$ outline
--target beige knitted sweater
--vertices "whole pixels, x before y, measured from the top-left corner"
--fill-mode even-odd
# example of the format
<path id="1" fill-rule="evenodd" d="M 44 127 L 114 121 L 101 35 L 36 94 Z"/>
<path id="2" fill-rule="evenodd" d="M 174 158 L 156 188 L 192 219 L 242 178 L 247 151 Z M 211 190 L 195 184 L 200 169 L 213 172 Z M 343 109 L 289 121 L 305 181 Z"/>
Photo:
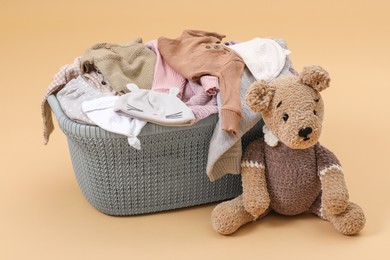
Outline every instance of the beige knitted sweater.
<path id="1" fill-rule="evenodd" d="M 151 50 L 143 45 L 141 38 L 138 38 L 133 41 L 125 44 L 98 43 L 88 49 L 82 59 L 82 73 L 86 73 L 92 71 L 97 70 L 101 73 L 116 92 L 122 94 L 129 92 L 125 85 L 128 83 L 135 83 L 139 88 L 146 89 L 151 89 L 156 61 L 156 54 Z"/>
<path id="2" fill-rule="evenodd" d="M 334 167 L 341 167 L 339 161 L 333 153 L 318 143 L 310 148 L 304 149 L 292 149 L 280 142 L 273 146 L 268 145 L 263 138 L 259 138 L 248 145 L 242 160 L 244 164 L 247 163 L 255 165 L 263 165 L 266 170 L 266 182 L 271 201 L 270 207 L 275 211 L 281 214 L 288 215 L 296 215 L 308 211 L 315 201 L 320 198 L 321 192 L 321 182 L 320 178 L 321 172 Z"/>

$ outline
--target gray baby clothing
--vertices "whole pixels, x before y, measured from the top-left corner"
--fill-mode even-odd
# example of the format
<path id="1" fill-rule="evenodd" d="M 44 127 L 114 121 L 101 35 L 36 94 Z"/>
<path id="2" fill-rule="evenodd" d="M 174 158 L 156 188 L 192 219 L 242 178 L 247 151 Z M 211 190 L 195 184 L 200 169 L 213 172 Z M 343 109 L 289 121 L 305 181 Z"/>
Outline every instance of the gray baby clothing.
<path id="1" fill-rule="evenodd" d="M 92 100 L 102 97 L 107 96 L 114 96 L 110 93 L 104 93 L 99 90 L 95 87 L 90 85 L 82 76 L 78 76 L 77 78 L 73 79 L 66 84 L 57 94 L 57 98 L 65 114 L 71 119 L 79 123 L 95 125 L 95 123 L 88 118 L 86 114 L 82 110 L 82 102 Z"/>

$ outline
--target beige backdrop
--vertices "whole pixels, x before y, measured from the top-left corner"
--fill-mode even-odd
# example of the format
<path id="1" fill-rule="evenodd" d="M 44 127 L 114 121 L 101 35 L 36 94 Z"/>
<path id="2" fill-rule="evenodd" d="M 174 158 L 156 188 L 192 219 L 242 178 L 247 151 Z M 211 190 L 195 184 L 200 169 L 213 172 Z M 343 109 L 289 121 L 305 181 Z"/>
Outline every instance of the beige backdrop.
<path id="1" fill-rule="evenodd" d="M 3 0 L 0 6 L 0 87 L 1 142 L 0 157 L 0 259 L 286 259 L 390 259 L 389 247 L 390 239 L 389 181 L 390 85 L 387 80 L 390 75 L 390 34 L 389 1 L 345 1 L 337 0 L 320 1 L 249 1 L 207 0 L 179 1 L 85 0 L 48 1 L 42 0 L 29 1 Z M 200 29 L 225 33 L 229 39 L 249 40 L 254 37 L 281 37 L 287 40 L 296 69 L 300 71 L 304 65 L 319 64 L 328 70 L 332 77 L 331 88 L 322 93 L 327 107 L 321 142 L 336 153 L 343 164 L 351 199 L 363 207 L 367 216 L 367 225 L 358 237 L 346 237 L 336 232 L 330 224 L 311 216 L 285 217 L 273 215 L 257 223 L 249 224 L 234 235 L 227 237 L 216 234 L 210 225 L 210 213 L 215 204 L 151 215 L 119 218 L 106 216 L 89 205 L 80 192 L 73 173 L 65 137 L 57 127 L 48 146 L 42 146 L 40 107 L 41 96 L 60 66 L 71 62 L 88 47 L 98 42 L 124 42 L 141 35 L 145 41 L 161 36 L 177 37 L 183 29 Z"/>

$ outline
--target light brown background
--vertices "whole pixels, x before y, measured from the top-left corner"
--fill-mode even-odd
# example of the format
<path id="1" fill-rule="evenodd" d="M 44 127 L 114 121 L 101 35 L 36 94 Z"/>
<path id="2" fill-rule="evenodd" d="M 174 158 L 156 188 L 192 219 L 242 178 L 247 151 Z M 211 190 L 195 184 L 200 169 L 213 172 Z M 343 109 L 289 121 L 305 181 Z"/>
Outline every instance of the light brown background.
<path id="1" fill-rule="evenodd" d="M 258 1 L 238 0 L 149 1 L 111 0 L 24 1 L 4 0 L 0 6 L 0 89 L 1 146 L 0 153 L 0 259 L 389 259 L 390 229 L 389 225 L 390 167 L 389 147 L 390 143 L 390 85 L 388 79 L 390 75 L 390 6 L 387 1 Z M 65 137 L 57 127 L 48 146 L 42 146 L 40 108 L 41 96 L 60 66 L 71 62 L 88 47 L 98 42 L 124 42 L 141 35 L 145 41 L 161 36 L 177 37 L 183 29 L 200 29 L 228 34 L 228 39 L 248 40 L 254 37 L 281 37 L 287 40 L 296 69 L 300 71 L 304 65 L 319 64 L 329 71 L 332 78 L 331 87 L 323 93 L 326 106 L 322 143 L 337 154 L 343 165 L 351 199 L 363 206 L 367 217 L 366 228 L 357 237 L 346 237 L 336 232 L 330 224 L 311 216 L 285 217 L 273 215 L 257 223 L 249 224 L 234 235 L 227 237 L 216 234 L 210 225 L 210 213 L 215 204 L 151 215 L 132 217 L 110 217 L 100 213 L 89 205 L 80 192 L 73 174 Z"/>

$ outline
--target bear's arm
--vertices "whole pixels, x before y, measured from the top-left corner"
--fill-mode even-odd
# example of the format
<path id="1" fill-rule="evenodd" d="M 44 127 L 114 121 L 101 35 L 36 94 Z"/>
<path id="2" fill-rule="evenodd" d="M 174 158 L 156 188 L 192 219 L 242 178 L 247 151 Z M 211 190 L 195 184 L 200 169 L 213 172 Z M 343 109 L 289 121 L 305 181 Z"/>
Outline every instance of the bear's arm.
<path id="1" fill-rule="evenodd" d="M 318 173 L 321 181 L 322 191 L 322 207 L 326 214 L 338 214 L 344 211 L 348 204 L 349 198 L 348 191 L 346 185 L 342 168 L 339 161 L 335 155 L 329 150 L 318 143 L 317 143 L 315 147 L 316 153 Z"/>
<path id="2" fill-rule="evenodd" d="M 243 203 L 246 210 L 248 212 L 256 219 L 258 217 L 268 209 L 270 202 L 269 194 L 267 188 L 266 178 L 265 173 L 265 166 L 264 145 L 265 143 L 263 138 L 258 138 L 251 142 L 247 147 L 244 153 L 241 163 L 241 172 L 243 192 Z"/>

